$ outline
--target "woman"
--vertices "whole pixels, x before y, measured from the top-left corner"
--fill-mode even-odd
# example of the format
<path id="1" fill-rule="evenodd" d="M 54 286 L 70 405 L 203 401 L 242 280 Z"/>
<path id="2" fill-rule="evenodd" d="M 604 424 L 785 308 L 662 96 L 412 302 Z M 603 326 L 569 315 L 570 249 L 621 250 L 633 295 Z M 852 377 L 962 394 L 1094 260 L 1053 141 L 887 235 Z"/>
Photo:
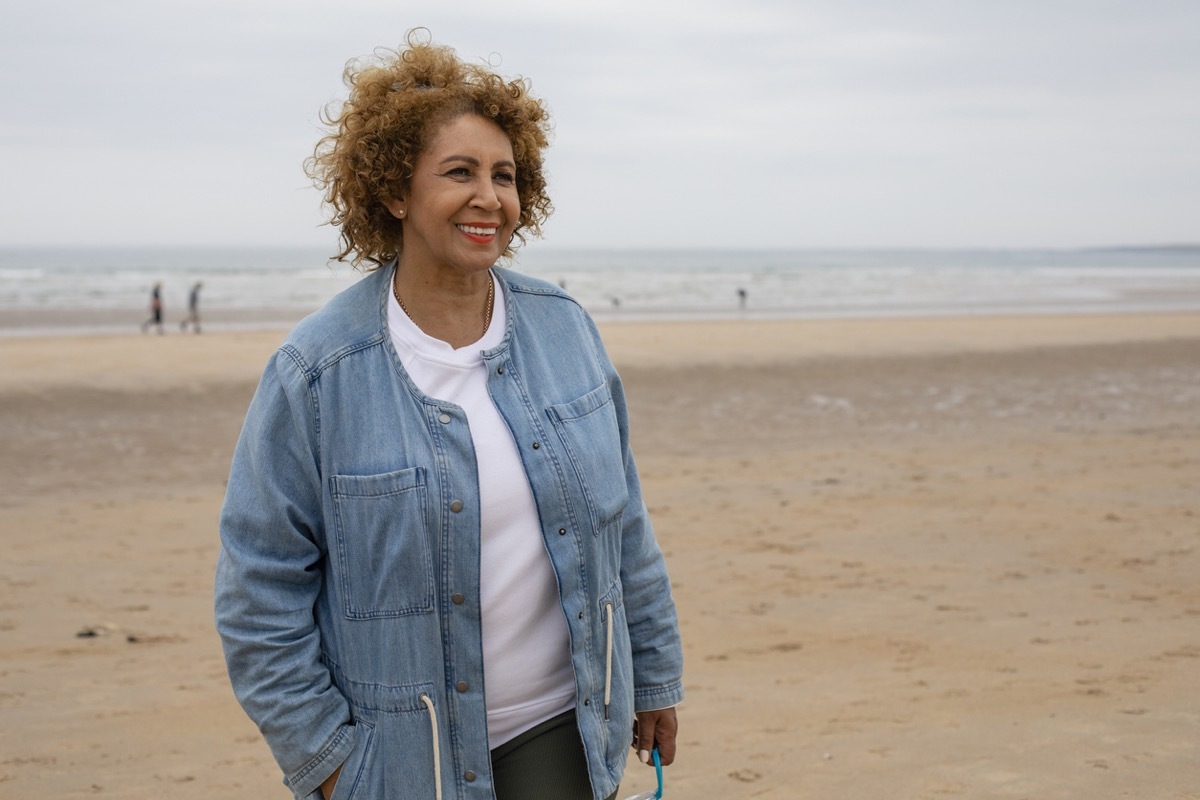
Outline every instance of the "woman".
<path id="1" fill-rule="evenodd" d="M 222 547 L 217 569 L 216 617 L 236 695 L 267 740 L 297 798 L 612 798 L 623 772 L 631 736 L 643 762 L 657 746 L 666 765 L 673 760 L 683 658 L 664 560 L 651 530 L 630 449 L 622 385 L 587 314 L 558 287 L 493 266 L 526 231 L 537 235 L 551 208 L 541 168 L 549 117 L 522 80 L 510 82 L 410 35 L 407 48 L 346 69 L 350 95 L 307 165 L 342 231 L 340 259 L 370 265 L 368 276 L 297 326 L 266 367 L 236 450 L 221 522 Z"/>

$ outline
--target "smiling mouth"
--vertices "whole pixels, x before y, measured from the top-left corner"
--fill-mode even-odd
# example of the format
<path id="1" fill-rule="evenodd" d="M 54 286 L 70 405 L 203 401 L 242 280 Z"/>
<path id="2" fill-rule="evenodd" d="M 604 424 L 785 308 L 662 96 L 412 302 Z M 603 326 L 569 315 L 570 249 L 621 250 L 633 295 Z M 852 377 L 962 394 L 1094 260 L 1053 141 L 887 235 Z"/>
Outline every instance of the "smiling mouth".
<path id="1" fill-rule="evenodd" d="M 469 235 L 478 236 L 494 236 L 497 232 L 498 226 L 483 227 L 470 225 L 459 224 L 455 226 L 461 231 Z"/>

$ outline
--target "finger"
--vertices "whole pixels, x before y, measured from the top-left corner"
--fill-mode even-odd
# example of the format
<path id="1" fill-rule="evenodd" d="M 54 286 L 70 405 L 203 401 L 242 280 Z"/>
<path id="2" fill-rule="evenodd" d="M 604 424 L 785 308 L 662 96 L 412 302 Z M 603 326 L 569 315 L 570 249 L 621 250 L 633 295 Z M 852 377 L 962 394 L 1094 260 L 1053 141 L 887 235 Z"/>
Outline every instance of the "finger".
<path id="1" fill-rule="evenodd" d="M 654 733 L 655 729 L 653 712 L 637 712 L 635 716 L 634 727 L 633 747 L 642 763 L 651 764 L 650 753 L 654 746 Z"/>
<path id="2" fill-rule="evenodd" d="M 649 765 L 653 765 L 649 754 L 654 747 L 659 748 L 660 761 L 665 767 L 674 761 L 676 748 L 677 718 L 673 708 L 637 713 L 638 738 L 635 745 L 640 760 Z"/>

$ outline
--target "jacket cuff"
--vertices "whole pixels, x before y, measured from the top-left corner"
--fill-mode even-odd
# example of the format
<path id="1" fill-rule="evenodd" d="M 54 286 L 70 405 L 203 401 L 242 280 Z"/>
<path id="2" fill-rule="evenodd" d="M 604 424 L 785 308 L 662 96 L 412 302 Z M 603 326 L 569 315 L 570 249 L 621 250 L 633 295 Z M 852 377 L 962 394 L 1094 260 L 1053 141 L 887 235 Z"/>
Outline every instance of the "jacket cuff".
<path id="1" fill-rule="evenodd" d="M 319 790 L 321 785 L 348 757 L 354 746 L 353 728 L 349 725 L 342 725 L 330 740 L 311 761 L 295 773 L 285 779 L 285 784 L 291 789 L 297 800 L 320 800 L 321 796 Z"/>
<path id="2" fill-rule="evenodd" d="M 635 689 L 635 712 L 658 710 L 678 705 L 684 699 L 684 689 L 681 681 L 677 681 L 667 685 Z"/>

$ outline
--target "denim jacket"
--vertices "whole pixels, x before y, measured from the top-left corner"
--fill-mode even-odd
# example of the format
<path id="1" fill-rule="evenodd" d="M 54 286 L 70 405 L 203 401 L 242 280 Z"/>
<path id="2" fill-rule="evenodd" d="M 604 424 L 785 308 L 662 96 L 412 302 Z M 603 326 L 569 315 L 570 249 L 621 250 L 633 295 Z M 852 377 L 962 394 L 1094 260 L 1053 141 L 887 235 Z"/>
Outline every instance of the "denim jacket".
<path id="1" fill-rule="evenodd" d="M 270 360 L 253 399 L 235 453 L 220 522 L 221 544 L 216 576 L 216 620 L 236 696 L 267 741 L 296 798 L 319 798 L 319 784 L 343 764 L 334 798 L 492 798 L 479 603 L 479 496 L 471 435 L 461 408 L 422 394 L 404 371 L 386 326 L 392 266 L 369 274 L 298 325 Z M 676 705 L 682 698 L 682 658 L 676 615 L 663 558 L 651 530 L 630 448 L 623 388 L 590 318 L 576 302 L 552 285 L 499 269 L 509 322 L 501 345 L 483 353 L 491 396 L 515 438 L 530 483 L 568 627 L 576 691 L 576 714 L 595 797 L 611 795 L 622 776 L 635 712 Z"/>

